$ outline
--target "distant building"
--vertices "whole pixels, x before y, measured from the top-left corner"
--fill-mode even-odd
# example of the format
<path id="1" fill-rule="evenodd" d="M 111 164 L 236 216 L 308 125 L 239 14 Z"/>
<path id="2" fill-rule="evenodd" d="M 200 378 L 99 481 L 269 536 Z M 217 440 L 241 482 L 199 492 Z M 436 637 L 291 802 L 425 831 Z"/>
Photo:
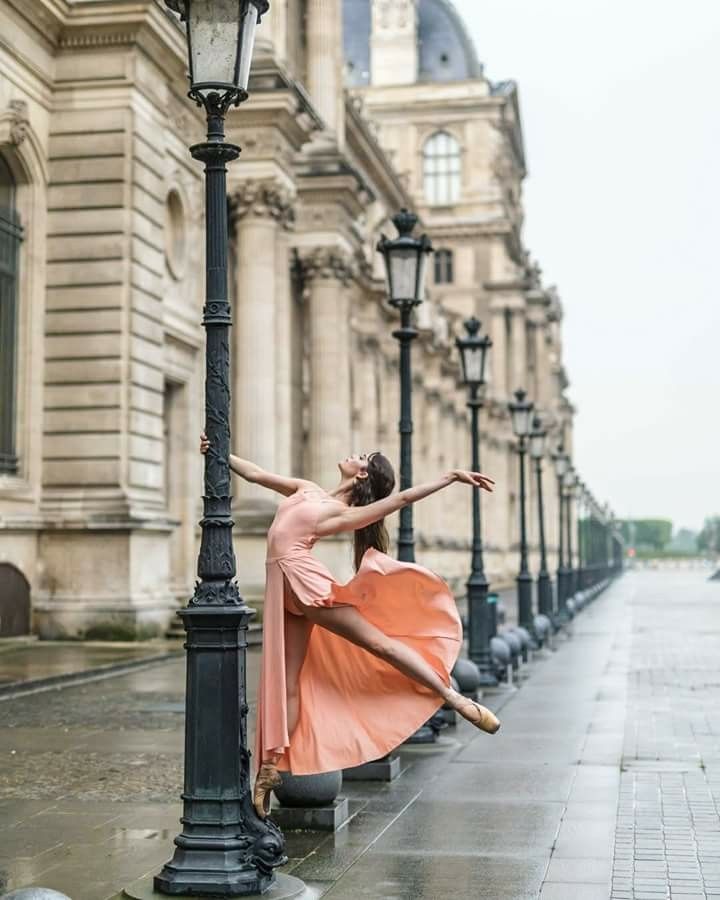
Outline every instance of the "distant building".
<path id="1" fill-rule="evenodd" d="M 228 137 L 243 146 L 242 158 L 229 169 L 234 320 L 232 354 L 234 451 L 270 469 L 301 474 L 329 487 L 336 477 L 336 461 L 354 450 L 380 448 L 397 460 L 397 347 L 375 244 L 400 206 L 416 208 L 435 246 L 428 301 L 418 312 L 419 339 L 415 345 L 415 479 L 469 462 L 468 420 L 453 341 L 467 316 L 477 314 L 493 338 L 488 404 L 483 417 L 483 468 L 498 478 L 498 492 L 484 507 L 488 573 L 496 583 L 511 579 L 517 564 L 516 463 L 505 405 L 514 389 L 524 386 L 569 449 L 573 411 L 565 396 L 560 303 L 521 242 L 524 150 L 516 86 L 487 80 L 462 21 L 447 0 L 290 0 L 274 4 L 260 29 L 248 103 L 229 114 Z M 113 621 L 165 625 L 193 590 L 202 486 L 198 436 L 203 424 L 203 188 L 201 167 L 188 156 L 188 144 L 203 138 L 203 118 L 186 96 L 184 35 L 159 0 L 124 2 L 0 0 L 0 262 L 0 634 L 32 629 L 46 636 L 82 633 L 90 624 Z M 462 587 L 468 568 L 471 493 L 456 485 L 416 508 L 418 558 Z M 250 601 L 261 606 L 265 533 L 278 499 L 253 486 L 235 482 L 235 537 L 240 587 Z M 346 541 L 317 546 L 343 578 L 351 573 Z M 550 542 L 556 531 L 555 480 L 545 467 Z M 533 496 L 529 524 L 536 533 Z"/>

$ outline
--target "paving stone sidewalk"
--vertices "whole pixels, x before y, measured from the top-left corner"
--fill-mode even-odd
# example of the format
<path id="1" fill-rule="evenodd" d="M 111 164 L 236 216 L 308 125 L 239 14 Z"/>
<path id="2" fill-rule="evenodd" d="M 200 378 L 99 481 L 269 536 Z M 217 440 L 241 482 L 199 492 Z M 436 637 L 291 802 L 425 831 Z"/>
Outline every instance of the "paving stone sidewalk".
<path id="1" fill-rule="evenodd" d="M 577 618 L 573 636 L 532 665 L 530 677 L 517 692 L 485 699 L 502 710 L 503 730 L 491 739 L 463 722 L 432 748 L 402 748 L 403 775 L 394 784 L 345 783 L 353 818 L 338 834 L 287 833 L 287 870 L 308 884 L 308 900 L 446 900 L 635 900 L 720 897 L 718 692 L 720 683 L 720 586 L 695 573 L 642 573 L 627 574 Z M 107 680 L 0 702 L 0 891 L 34 883 L 61 890 L 74 900 L 110 900 L 128 883 L 159 868 L 170 855 L 180 813 L 184 672 L 182 659 Z M 260 651 L 249 651 L 250 700 L 253 704 Z"/>

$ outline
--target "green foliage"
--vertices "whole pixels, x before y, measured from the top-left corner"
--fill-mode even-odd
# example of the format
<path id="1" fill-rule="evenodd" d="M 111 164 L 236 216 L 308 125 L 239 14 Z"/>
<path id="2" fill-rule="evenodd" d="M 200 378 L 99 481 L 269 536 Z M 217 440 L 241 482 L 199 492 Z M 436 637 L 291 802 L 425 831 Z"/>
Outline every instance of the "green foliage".
<path id="1" fill-rule="evenodd" d="M 660 551 L 655 551 L 647 549 L 637 550 L 634 560 L 641 560 L 664 559 L 697 559 L 698 555 L 697 551 L 688 552 L 669 549 Z"/>
<path id="2" fill-rule="evenodd" d="M 620 524 L 624 540 L 629 547 L 641 548 L 659 552 L 664 550 L 672 539 L 673 526 L 671 520 L 659 519 L 643 519 L 639 520 L 623 520 Z"/>
<path id="3" fill-rule="evenodd" d="M 703 528 L 698 537 L 698 549 L 703 552 L 714 554 L 720 554 L 720 516 L 717 515 L 706 518 Z"/>
<path id="4" fill-rule="evenodd" d="M 685 554 L 697 554 L 698 550 L 697 542 L 698 540 L 698 533 L 689 529 L 679 529 L 675 534 L 670 545 L 669 550 Z"/>

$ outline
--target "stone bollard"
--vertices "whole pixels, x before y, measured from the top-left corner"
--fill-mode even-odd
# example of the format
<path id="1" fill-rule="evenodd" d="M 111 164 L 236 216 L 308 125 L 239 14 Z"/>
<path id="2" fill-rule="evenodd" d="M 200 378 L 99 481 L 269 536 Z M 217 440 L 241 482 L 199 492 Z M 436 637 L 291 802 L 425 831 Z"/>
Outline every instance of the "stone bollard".
<path id="1" fill-rule="evenodd" d="M 519 637 L 511 630 L 505 630 L 497 636 L 502 640 L 505 641 L 508 646 L 510 653 L 511 670 L 514 678 L 519 678 L 520 667 L 521 663 L 522 644 Z"/>
<path id="2" fill-rule="evenodd" d="M 447 725 L 450 726 L 455 726 L 457 723 L 457 715 L 455 710 L 446 703 L 441 708 L 440 712 L 441 712 Z M 461 692 L 459 684 L 456 678 L 451 674 L 450 680 L 452 689 Z"/>
<path id="3" fill-rule="evenodd" d="M 510 648 L 507 642 L 501 636 L 495 636 L 491 638 L 490 647 L 491 656 L 496 676 L 499 680 L 506 681 L 508 686 L 512 686 L 513 681 L 512 656 Z"/>
<path id="4" fill-rule="evenodd" d="M 510 629 L 519 639 L 521 643 L 521 657 L 523 665 L 531 661 L 531 650 L 536 646 L 529 632 L 523 626 L 515 626 Z"/>
<path id="5" fill-rule="evenodd" d="M 280 805 L 271 809 L 270 817 L 282 830 L 300 830 L 335 831 L 349 819 L 349 806 L 347 798 L 338 796 L 342 786 L 342 771 L 308 775 L 294 775 L 281 771 L 282 782 L 273 792 Z"/>
<path id="6" fill-rule="evenodd" d="M 544 614 L 538 614 L 534 617 L 533 624 L 533 629 L 538 642 L 542 648 L 547 644 L 553 650 L 552 641 L 552 623 L 549 617 Z"/>
<path id="7" fill-rule="evenodd" d="M 463 695 L 472 699 L 478 699 L 480 695 L 478 690 L 480 683 L 480 673 L 477 665 L 467 658 L 458 658 L 452 671 L 452 675 L 459 685 L 458 689 Z"/>

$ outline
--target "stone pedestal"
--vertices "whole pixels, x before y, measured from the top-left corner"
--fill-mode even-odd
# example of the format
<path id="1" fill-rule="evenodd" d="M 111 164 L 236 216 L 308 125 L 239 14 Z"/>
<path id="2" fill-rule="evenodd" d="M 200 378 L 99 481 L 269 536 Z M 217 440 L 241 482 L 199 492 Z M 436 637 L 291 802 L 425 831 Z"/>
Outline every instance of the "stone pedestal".
<path id="1" fill-rule="evenodd" d="M 327 805 L 319 807 L 292 807 L 280 806 L 272 808 L 270 816 L 282 831 L 300 830 L 336 832 L 350 817 L 348 800 L 344 797 L 339 797 Z"/>
<path id="2" fill-rule="evenodd" d="M 395 780 L 401 774 L 401 759 L 395 752 L 359 766 L 343 769 L 343 781 L 373 781 L 390 782 Z"/>

